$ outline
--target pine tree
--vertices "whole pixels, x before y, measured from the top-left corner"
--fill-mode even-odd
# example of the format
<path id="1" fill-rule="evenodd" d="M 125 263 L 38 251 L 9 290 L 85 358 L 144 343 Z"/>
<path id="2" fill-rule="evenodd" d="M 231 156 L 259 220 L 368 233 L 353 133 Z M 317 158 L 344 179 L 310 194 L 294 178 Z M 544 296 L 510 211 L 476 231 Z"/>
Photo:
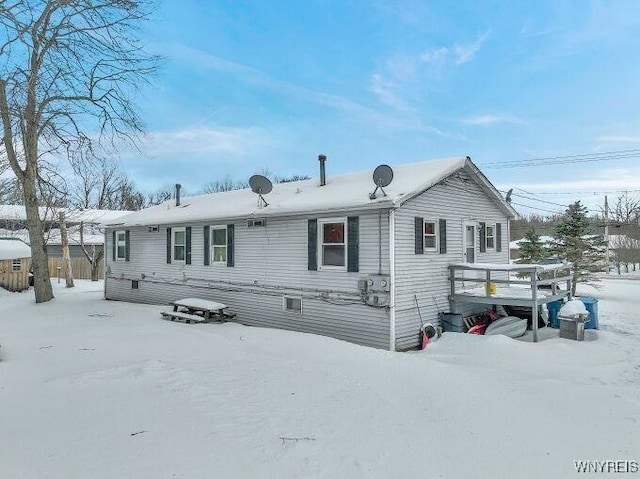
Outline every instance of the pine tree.
<path id="1" fill-rule="evenodd" d="M 520 258 L 518 259 L 518 263 L 531 264 L 539 263 L 547 257 L 548 255 L 544 245 L 540 240 L 540 236 L 536 234 L 534 228 L 527 231 L 524 237 L 519 243 Z"/>
<path id="2" fill-rule="evenodd" d="M 605 257 L 604 241 L 602 236 L 593 235 L 589 234 L 589 222 L 587 216 L 587 209 L 577 201 L 569 206 L 561 220 L 555 225 L 555 243 L 552 248 L 562 258 L 572 263 L 574 268 L 573 277 L 572 295 L 575 295 L 577 283 L 595 281 L 593 272 L 602 268 Z"/>

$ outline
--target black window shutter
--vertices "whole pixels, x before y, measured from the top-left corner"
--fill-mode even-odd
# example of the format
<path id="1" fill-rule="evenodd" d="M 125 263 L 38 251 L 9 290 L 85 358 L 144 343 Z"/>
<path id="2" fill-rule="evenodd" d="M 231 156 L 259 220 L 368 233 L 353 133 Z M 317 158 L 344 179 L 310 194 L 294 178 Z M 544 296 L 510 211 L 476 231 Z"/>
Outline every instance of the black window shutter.
<path id="1" fill-rule="evenodd" d="M 440 219 L 439 222 L 439 249 L 440 254 L 444 254 L 447 252 L 446 235 L 446 220 L 444 219 Z"/>
<path id="2" fill-rule="evenodd" d="M 308 270 L 316 271 L 318 269 L 317 252 L 317 219 L 309 219 L 308 222 Z"/>
<path id="3" fill-rule="evenodd" d="M 190 227 L 186 227 L 185 230 L 185 262 L 187 265 L 191 264 L 191 234 L 192 228 Z"/>
<path id="4" fill-rule="evenodd" d="M 166 261 L 169 265 L 171 263 L 172 253 L 172 232 L 170 226 L 168 229 L 167 227 L 166 248 Z"/>
<path id="5" fill-rule="evenodd" d="M 347 262 L 347 272 L 359 272 L 359 216 L 347 217 L 348 229 L 348 239 Z"/>
<path id="6" fill-rule="evenodd" d="M 502 232 L 501 223 L 497 223 L 496 225 L 495 234 L 495 244 L 496 252 L 501 252 L 502 248 Z"/>
<path id="7" fill-rule="evenodd" d="M 485 222 L 481 222 L 479 223 L 480 227 L 479 226 L 480 237 L 479 252 L 486 252 L 486 224 Z"/>
<path id="8" fill-rule="evenodd" d="M 130 231 L 126 229 L 125 234 L 125 261 L 129 262 L 130 260 Z"/>
<path id="9" fill-rule="evenodd" d="M 116 243 L 117 239 L 116 238 L 117 232 L 115 231 L 113 231 L 112 236 L 112 260 L 115 261 L 116 261 Z"/>
<path id="10" fill-rule="evenodd" d="M 424 231 L 423 226 L 424 222 L 423 218 L 419 217 L 415 217 L 415 254 L 424 254 Z"/>
<path id="11" fill-rule="evenodd" d="M 210 265 L 210 251 L 211 247 L 210 242 L 210 227 L 208 226 L 204 226 L 204 265 Z"/>
<path id="12" fill-rule="evenodd" d="M 234 267 L 234 224 L 228 224 L 227 227 L 227 267 Z"/>

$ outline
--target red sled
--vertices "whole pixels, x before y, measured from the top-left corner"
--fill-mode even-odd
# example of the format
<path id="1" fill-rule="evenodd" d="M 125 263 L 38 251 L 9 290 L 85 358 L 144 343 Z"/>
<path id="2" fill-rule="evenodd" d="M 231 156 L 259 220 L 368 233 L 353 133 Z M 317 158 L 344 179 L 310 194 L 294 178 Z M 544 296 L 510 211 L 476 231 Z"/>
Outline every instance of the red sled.
<path id="1" fill-rule="evenodd" d="M 483 335 L 484 335 L 486 327 L 486 325 L 482 324 L 472 326 L 468 331 L 468 334 Z"/>

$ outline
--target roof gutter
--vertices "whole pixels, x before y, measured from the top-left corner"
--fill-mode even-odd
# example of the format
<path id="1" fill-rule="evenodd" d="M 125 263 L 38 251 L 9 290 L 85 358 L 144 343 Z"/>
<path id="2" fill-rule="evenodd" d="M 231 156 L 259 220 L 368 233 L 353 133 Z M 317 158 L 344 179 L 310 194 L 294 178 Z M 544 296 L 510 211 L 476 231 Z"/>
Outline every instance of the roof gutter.
<path id="1" fill-rule="evenodd" d="M 129 223 L 125 222 L 104 225 L 109 228 L 120 227 L 140 227 L 160 225 L 184 224 L 197 223 L 205 221 L 220 221 L 245 220 L 253 217 L 266 218 L 278 218 L 303 217 L 311 215 L 330 214 L 335 214 L 358 211 L 374 211 L 386 209 L 397 208 L 400 206 L 391 200 L 382 200 L 366 205 L 344 208 L 312 209 L 303 211 L 289 212 L 267 212 L 266 209 L 239 216 L 217 217 L 213 218 L 209 217 L 186 219 L 177 218 L 169 220 L 151 220 L 139 223 L 133 222 Z"/>
<path id="2" fill-rule="evenodd" d="M 396 342 L 395 293 L 395 213 L 395 209 L 393 208 L 389 210 L 389 256 L 390 288 L 389 324 L 389 338 L 390 342 L 389 347 L 390 351 L 396 351 Z"/>

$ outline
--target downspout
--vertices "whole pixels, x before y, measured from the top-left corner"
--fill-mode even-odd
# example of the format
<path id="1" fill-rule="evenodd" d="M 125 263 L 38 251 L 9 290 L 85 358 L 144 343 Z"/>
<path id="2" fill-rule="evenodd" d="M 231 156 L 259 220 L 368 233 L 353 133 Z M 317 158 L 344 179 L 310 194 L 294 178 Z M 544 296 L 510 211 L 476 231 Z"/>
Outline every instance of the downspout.
<path id="1" fill-rule="evenodd" d="M 511 261 L 510 240 L 511 236 L 510 229 L 510 221 L 511 221 L 509 217 L 507 217 L 507 226 L 506 230 L 507 242 L 507 250 L 508 254 L 507 256 L 508 260 L 507 263 L 511 265 Z"/>
<path id="2" fill-rule="evenodd" d="M 382 275 L 382 218 L 382 210 L 378 210 L 378 251 L 378 275 Z"/>
<path id="3" fill-rule="evenodd" d="M 107 239 L 109 235 L 107 233 L 109 228 L 105 228 L 103 246 L 103 270 L 104 274 L 103 291 L 103 299 L 107 300 L 107 282 L 108 278 L 107 271 Z"/>
<path id="4" fill-rule="evenodd" d="M 395 209 L 391 208 L 389 212 L 389 250 L 390 292 L 389 321 L 390 319 L 390 351 L 396 351 L 395 343 L 396 335 L 395 312 Z"/>

